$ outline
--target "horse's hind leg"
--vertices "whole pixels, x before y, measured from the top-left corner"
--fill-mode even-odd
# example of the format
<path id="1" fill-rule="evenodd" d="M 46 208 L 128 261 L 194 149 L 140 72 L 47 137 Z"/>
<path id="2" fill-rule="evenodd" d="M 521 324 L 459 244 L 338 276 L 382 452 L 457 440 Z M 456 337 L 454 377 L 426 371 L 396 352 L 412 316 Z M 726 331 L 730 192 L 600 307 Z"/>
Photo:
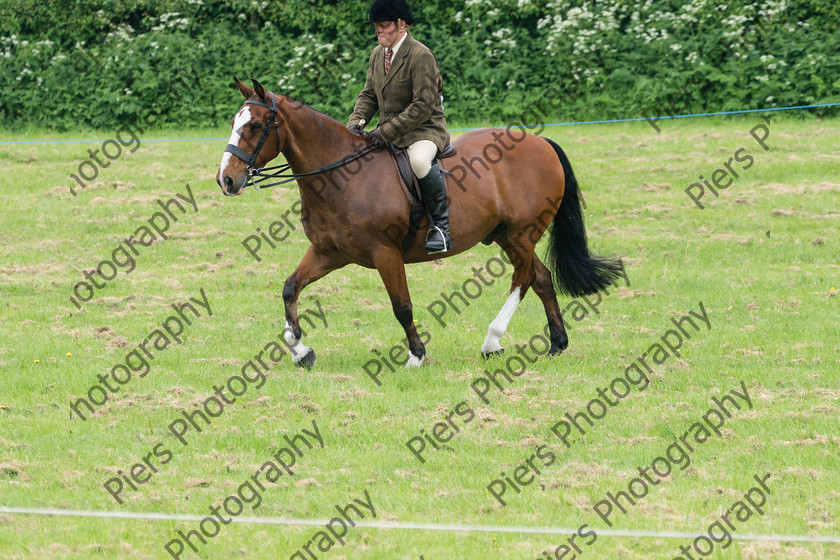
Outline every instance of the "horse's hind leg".
<path id="1" fill-rule="evenodd" d="M 544 306 L 548 322 L 550 334 L 550 348 L 547 355 L 558 355 L 568 347 L 568 340 L 550 273 L 538 257 L 534 254 L 533 265 L 535 272 L 535 279 L 532 286 L 534 291 L 540 298 Z"/>
<path id="2" fill-rule="evenodd" d="M 533 246 L 526 252 L 522 246 L 515 248 L 507 243 L 499 242 L 515 269 L 513 276 L 510 295 L 496 317 L 488 327 L 488 334 L 481 348 L 483 357 L 487 358 L 494 355 L 503 353 L 504 349 L 499 342 L 505 333 L 509 323 L 520 302 L 524 297 L 529 287 L 533 287 L 534 291 L 543 302 L 549 326 L 550 344 L 548 355 L 559 355 L 568 345 L 568 340 L 564 327 L 561 314 L 549 271 L 533 252 Z"/>
<path id="3" fill-rule="evenodd" d="M 285 326 L 284 333 L 287 344 L 290 349 L 293 362 L 298 365 L 310 369 L 315 362 L 316 355 L 313 349 L 301 343 L 302 331 L 300 327 L 298 316 L 298 298 L 303 288 L 343 265 L 338 265 L 326 256 L 310 246 L 300 263 L 294 272 L 286 279 L 282 293 L 285 305 Z"/>
<path id="4" fill-rule="evenodd" d="M 482 354 L 484 358 L 503 353 L 504 349 L 500 343 L 501 337 L 505 334 L 508 325 L 520 302 L 535 279 L 535 273 L 532 262 L 533 254 L 533 247 L 523 252 L 521 247 L 516 248 L 506 241 L 496 240 L 502 248 L 514 266 L 514 271 L 509 296 L 502 308 L 489 326 L 487 335 L 481 349 Z"/>

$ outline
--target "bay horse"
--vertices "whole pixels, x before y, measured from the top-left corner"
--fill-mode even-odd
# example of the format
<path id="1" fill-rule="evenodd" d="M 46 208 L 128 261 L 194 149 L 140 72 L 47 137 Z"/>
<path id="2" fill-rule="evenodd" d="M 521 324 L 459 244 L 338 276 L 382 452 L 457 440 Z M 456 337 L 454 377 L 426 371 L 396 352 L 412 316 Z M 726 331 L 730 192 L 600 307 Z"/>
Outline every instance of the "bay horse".
<path id="1" fill-rule="evenodd" d="M 485 358 L 504 352 L 500 342 L 514 313 L 529 288 L 533 289 L 543 303 L 549 327 L 550 348 L 547 355 L 558 355 L 569 345 L 556 296 L 554 278 L 558 291 L 575 297 L 595 293 L 610 284 L 622 270 L 620 261 L 592 256 L 588 249 L 578 187 L 568 157 L 555 142 L 526 132 L 521 126 L 504 129 L 480 129 L 463 134 L 452 142 L 466 166 L 448 166 L 444 159 L 453 249 L 443 254 L 427 255 L 421 242 L 428 230 L 428 218 L 423 217 L 416 241 L 404 254 L 401 245 L 407 232 L 411 203 L 390 151 L 349 130 L 338 121 L 290 97 L 267 92 L 255 79 L 252 88 L 233 78 L 246 101 L 232 119 L 232 133 L 216 177 L 225 196 L 239 195 L 267 163 L 282 153 L 298 184 L 302 208 L 301 219 L 304 231 L 311 244 L 294 272 L 286 279 L 282 293 L 285 305 L 285 336 L 295 364 L 310 368 L 317 358 L 313 349 L 302 344 L 302 333 L 298 319 L 298 298 L 303 288 L 349 263 L 377 270 L 389 296 L 393 312 L 405 333 L 410 353 L 407 365 L 420 366 L 427 352 L 415 326 L 404 264 L 419 263 L 456 255 L 482 242 L 499 244 L 514 268 L 509 296 L 489 326 L 481 351 Z M 535 254 L 535 245 L 552 223 L 546 260 L 551 272 Z M 364 153 L 364 158 L 340 166 L 353 153 Z"/>

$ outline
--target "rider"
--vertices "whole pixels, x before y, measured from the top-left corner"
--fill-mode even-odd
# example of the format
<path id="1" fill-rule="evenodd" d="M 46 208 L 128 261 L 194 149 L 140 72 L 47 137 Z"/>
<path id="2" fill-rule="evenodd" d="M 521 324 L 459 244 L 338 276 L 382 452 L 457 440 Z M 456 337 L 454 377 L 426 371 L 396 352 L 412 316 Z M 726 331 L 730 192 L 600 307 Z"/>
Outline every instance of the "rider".
<path id="1" fill-rule="evenodd" d="M 379 110 L 380 116 L 378 126 L 369 136 L 372 141 L 394 144 L 398 147 L 406 148 L 412 169 L 417 177 L 421 192 L 432 217 L 433 222 L 424 248 L 430 254 L 447 252 L 452 246 L 449 231 L 449 213 L 446 200 L 445 183 L 439 166 L 435 159 L 437 152 L 444 149 L 447 139 L 447 131 L 442 102 L 442 77 L 436 57 L 426 46 L 413 38 L 408 30 L 415 22 L 406 0 L 374 0 L 369 12 L 369 22 L 374 24 L 379 45 L 372 50 L 365 86 L 359 94 L 352 114 L 349 119 L 348 129 L 361 134 L 365 125 Z"/>

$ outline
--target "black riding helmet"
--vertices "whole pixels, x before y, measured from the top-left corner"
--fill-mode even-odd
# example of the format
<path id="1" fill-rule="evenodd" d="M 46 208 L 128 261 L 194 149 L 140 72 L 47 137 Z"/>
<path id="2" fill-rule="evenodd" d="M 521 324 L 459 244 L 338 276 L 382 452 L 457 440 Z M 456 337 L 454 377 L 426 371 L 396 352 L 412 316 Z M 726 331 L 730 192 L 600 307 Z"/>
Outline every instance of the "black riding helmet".
<path id="1" fill-rule="evenodd" d="M 374 0 L 369 11 L 369 21 L 366 23 L 373 23 L 389 21 L 395 21 L 402 18 L 408 25 L 414 25 L 414 20 L 413 15 L 409 6 L 406 0 Z"/>

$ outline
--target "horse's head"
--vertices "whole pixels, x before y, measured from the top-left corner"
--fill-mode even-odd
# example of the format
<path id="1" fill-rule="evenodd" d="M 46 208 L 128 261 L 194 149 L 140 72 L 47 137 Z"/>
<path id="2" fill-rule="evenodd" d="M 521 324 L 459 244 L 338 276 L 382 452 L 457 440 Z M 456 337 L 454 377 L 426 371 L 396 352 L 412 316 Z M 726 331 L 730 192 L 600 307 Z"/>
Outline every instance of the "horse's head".
<path id="1" fill-rule="evenodd" d="M 282 148 L 282 132 L 277 118 L 278 100 L 274 94 L 267 92 L 256 80 L 252 80 L 254 85 L 253 89 L 234 78 L 236 84 L 246 101 L 232 119 L 232 132 L 217 175 L 217 182 L 225 195 L 240 195 L 250 175 L 249 171 L 261 168 L 278 155 Z"/>

